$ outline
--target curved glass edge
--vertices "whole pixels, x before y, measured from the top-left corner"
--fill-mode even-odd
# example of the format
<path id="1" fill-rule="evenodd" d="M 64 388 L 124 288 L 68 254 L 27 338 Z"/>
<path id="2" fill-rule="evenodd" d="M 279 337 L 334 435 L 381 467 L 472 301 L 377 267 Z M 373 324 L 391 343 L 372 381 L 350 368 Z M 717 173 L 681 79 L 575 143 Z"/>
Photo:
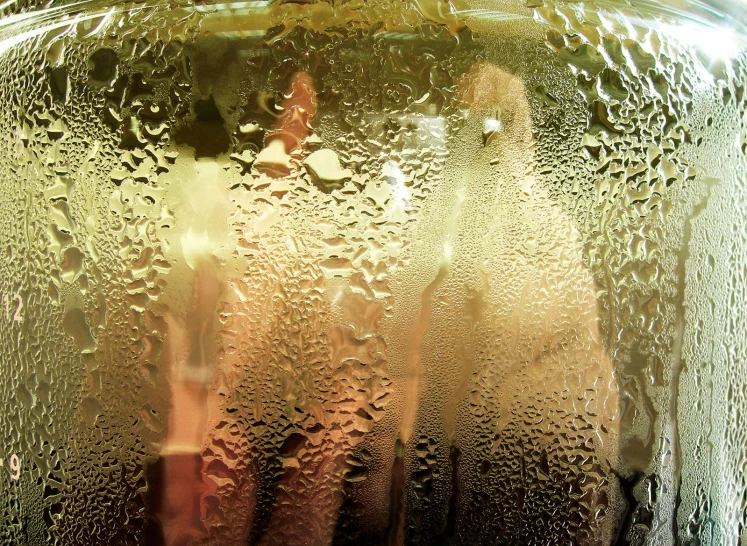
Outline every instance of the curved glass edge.
<path id="1" fill-rule="evenodd" d="M 144 7 L 155 7 L 166 4 L 182 7 L 209 8 L 221 9 L 253 5 L 281 5 L 294 0 L 245 0 L 240 2 L 220 0 L 134 0 L 0 0 L 0 27 L 33 17 L 40 17 L 42 13 L 47 15 L 58 14 L 69 15 L 89 10 L 99 11 L 118 8 L 125 9 Z M 687 19 L 706 24 L 720 26 L 724 24 L 734 27 L 747 36 L 747 0 L 588 0 L 583 3 L 588 7 L 614 10 L 618 9 L 627 10 L 631 9 L 648 13 Z M 470 0 L 408 0 L 414 9 L 425 10 L 458 15 L 462 13 L 489 12 L 497 13 L 523 11 L 529 16 L 534 8 L 550 5 L 577 4 L 579 0 L 491 0 L 479 2 L 482 8 L 472 9 L 470 4 L 477 3 Z M 372 3 L 378 1 L 385 3 L 391 0 L 366 0 Z M 319 2 L 332 2 L 332 0 L 315 0 Z"/>
<path id="2" fill-rule="evenodd" d="M 665 14 L 713 26 L 731 26 L 747 36 L 747 0 L 625 0 L 626 4 L 633 8 L 640 8 L 653 13 Z M 615 4 L 623 4 L 618 0 L 599 0 L 593 4 L 604 4 L 608 6 Z"/>

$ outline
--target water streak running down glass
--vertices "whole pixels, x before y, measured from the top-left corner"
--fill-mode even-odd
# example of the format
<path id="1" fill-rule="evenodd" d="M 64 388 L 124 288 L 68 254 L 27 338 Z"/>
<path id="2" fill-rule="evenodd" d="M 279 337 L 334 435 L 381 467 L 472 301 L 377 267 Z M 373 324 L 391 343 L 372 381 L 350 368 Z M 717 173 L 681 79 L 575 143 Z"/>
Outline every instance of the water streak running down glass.
<path id="1" fill-rule="evenodd" d="M 747 312 L 746 53 L 742 8 L 690 3 L 439 0 L 195 3 L 171 2 L 0 5 L 0 121 L 3 188 L 0 192 L 0 295 L 4 412 L 0 422 L 0 544 L 13 545 L 598 545 L 741 545 L 747 540 Z"/>

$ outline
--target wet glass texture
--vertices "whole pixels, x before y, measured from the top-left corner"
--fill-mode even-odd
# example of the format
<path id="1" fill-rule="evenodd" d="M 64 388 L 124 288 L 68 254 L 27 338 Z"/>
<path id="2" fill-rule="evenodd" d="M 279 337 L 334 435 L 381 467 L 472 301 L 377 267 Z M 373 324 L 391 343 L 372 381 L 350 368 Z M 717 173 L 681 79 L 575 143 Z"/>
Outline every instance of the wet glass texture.
<path id="1" fill-rule="evenodd" d="M 0 273 L 0 544 L 13 546 L 466 545 L 745 545 L 747 540 L 747 150 L 746 115 L 747 51 L 739 16 L 726 18 L 696 3 L 475 0 L 379 0 L 116 3 L 96 1 L 38 6 L 9 1 L 0 8 Z"/>

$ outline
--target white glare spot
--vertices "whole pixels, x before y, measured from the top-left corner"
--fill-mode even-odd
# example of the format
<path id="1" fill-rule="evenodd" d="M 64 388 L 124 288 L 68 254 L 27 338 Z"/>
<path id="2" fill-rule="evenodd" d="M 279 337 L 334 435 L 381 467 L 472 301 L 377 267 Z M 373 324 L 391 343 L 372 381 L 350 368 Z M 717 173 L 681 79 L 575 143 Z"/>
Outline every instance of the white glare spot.
<path id="1" fill-rule="evenodd" d="M 399 205 L 403 206 L 409 203 L 409 192 L 405 184 L 405 177 L 398 165 L 394 161 L 389 161 L 384 166 L 383 171 L 383 175 L 392 187 L 392 191 Z"/>
<path id="2" fill-rule="evenodd" d="M 448 262 L 450 262 L 452 258 L 453 253 L 453 249 L 452 245 L 449 241 L 445 241 L 444 244 L 444 259 Z"/>
<path id="3" fill-rule="evenodd" d="M 740 43 L 736 33 L 728 27 L 710 28 L 700 25 L 684 23 L 679 25 L 666 25 L 665 32 L 684 44 L 691 45 L 703 53 L 712 61 L 722 60 L 727 61 L 737 57 L 740 50 Z"/>
<path id="4" fill-rule="evenodd" d="M 186 235 L 181 238 L 182 251 L 186 261 L 190 268 L 196 270 L 201 260 L 205 257 L 211 254 L 212 248 L 207 231 L 195 231 L 190 228 Z"/>
<path id="5" fill-rule="evenodd" d="M 501 120 L 493 118 L 487 118 L 484 123 L 484 134 L 490 134 L 502 131 L 503 126 Z"/>

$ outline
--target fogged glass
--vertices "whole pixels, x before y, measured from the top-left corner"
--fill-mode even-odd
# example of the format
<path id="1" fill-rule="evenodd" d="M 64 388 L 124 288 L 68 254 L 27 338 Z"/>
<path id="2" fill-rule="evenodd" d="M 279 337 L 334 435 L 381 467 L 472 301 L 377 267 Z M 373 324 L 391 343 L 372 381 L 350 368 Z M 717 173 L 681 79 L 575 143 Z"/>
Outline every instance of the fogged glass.
<path id="1" fill-rule="evenodd" d="M 0 440 L 0 542 L 5 545 L 675 545 L 737 545 L 747 540 L 747 422 L 747 206 L 743 14 L 727 17 L 696 3 L 445 0 L 252 1 L 224 4 L 174 2 L 0 5 L 0 174 L 0 338 L 2 345 Z"/>

